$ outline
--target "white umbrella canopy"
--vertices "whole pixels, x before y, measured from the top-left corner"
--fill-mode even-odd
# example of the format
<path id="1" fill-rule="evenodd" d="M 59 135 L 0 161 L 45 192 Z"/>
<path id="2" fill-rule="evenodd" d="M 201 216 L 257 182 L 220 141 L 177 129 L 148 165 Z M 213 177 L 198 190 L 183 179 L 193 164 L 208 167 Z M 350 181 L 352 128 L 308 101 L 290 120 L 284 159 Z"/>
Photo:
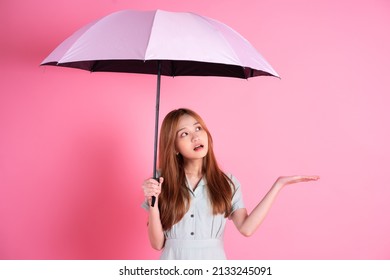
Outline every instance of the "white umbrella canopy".
<path id="1" fill-rule="evenodd" d="M 158 74 L 157 61 L 161 62 L 161 75 L 174 76 L 219 76 L 245 78 L 266 75 L 279 77 L 277 73 L 271 66 L 251 44 L 238 33 L 226 25 L 215 20 L 192 13 L 169 12 L 160 10 L 152 11 L 142 11 L 124 10 L 113 13 L 86 25 L 73 34 L 62 43 L 43 61 L 41 65 L 53 65 L 78 68 L 90 71 L 123 72 L 135 73 Z"/>

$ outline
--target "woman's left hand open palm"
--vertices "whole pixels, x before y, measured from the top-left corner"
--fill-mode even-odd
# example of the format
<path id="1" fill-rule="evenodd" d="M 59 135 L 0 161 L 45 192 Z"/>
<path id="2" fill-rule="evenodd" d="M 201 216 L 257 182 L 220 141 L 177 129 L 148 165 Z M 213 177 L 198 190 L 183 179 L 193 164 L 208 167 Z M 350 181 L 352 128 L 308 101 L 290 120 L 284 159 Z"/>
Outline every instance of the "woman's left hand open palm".
<path id="1" fill-rule="evenodd" d="M 316 175 L 295 175 L 293 176 L 283 176 L 279 177 L 275 183 L 275 184 L 279 184 L 283 186 L 302 182 L 317 181 L 320 177 Z"/>

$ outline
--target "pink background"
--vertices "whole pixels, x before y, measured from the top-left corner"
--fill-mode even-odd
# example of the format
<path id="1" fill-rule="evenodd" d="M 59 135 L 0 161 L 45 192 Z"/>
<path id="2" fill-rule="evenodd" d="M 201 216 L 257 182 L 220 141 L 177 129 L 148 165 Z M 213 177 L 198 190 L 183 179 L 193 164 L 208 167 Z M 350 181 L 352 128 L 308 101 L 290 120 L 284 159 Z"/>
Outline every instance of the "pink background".
<path id="1" fill-rule="evenodd" d="M 390 259 L 390 187 L 389 183 L 390 141 L 389 129 L 390 109 L 390 3 L 386 0 L 339 1 L 320 0 L 230 1 L 168 1 L 74 0 L 60 1 L 38 0 L 1 0 L 0 5 L 1 62 L 0 80 L 0 259 L 155 259 L 160 255 L 149 246 L 146 229 L 146 212 L 139 207 L 143 199 L 141 182 L 152 173 L 153 126 L 156 77 L 147 75 L 90 72 L 54 67 L 39 67 L 40 62 L 61 42 L 84 24 L 118 10 L 127 9 L 150 10 L 191 11 L 222 21 L 237 30 L 255 46 L 279 73 L 282 79 L 263 77 L 248 80 L 208 77 L 162 77 L 161 116 L 178 107 L 190 107 L 202 115 L 213 134 L 216 152 L 222 168 L 236 175 L 242 184 L 247 208 L 251 211 L 279 175 L 316 174 L 321 176 L 321 181 L 291 186 L 283 190 L 260 229 L 250 238 L 241 237 L 229 221 L 225 238 L 228 257 L 232 259 Z"/>

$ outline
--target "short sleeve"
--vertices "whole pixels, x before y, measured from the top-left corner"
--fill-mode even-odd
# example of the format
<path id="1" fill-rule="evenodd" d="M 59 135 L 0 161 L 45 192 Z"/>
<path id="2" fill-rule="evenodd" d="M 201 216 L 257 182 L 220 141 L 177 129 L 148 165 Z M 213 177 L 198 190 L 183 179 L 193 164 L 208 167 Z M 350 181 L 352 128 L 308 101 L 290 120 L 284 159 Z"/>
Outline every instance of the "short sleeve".
<path id="1" fill-rule="evenodd" d="M 149 211 L 150 206 L 149 205 L 148 201 L 145 199 L 143 203 L 141 205 L 142 208 L 148 211 Z"/>
<path id="2" fill-rule="evenodd" d="M 240 183 L 237 179 L 237 178 L 232 175 L 229 175 L 229 177 L 232 181 L 234 185 L 234 190 L 232 200 L 232 204 L 231 213 L 232 213 L 236 210 L 241 208 L 245 208 L 245 206 L 241 189 L 241 187 Z"/>

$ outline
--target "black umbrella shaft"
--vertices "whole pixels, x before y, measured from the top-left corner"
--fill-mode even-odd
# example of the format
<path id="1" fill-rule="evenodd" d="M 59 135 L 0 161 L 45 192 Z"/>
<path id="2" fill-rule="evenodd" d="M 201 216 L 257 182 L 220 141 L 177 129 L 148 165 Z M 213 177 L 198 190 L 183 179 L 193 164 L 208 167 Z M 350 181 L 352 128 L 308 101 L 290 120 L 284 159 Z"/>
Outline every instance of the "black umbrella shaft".
<path id="1" fill-rule="evenodd" d="M 159 181 L 159 180 L 157 172 L 157 154 L 158 136 L 159 116 L 160 96 L 161 73 L 161 63 L 162 62 L 158 61 L 158 66 L 157 85 L 156 102 L 155 119 L 155 123 L 154 144 L 154 151 L 153 170 L 153 174 L 155 180 Z M 151 206 L 154 207 L 155 201 L 156 201 L 156 197 L 154 195 L 152 198 Z"/>

